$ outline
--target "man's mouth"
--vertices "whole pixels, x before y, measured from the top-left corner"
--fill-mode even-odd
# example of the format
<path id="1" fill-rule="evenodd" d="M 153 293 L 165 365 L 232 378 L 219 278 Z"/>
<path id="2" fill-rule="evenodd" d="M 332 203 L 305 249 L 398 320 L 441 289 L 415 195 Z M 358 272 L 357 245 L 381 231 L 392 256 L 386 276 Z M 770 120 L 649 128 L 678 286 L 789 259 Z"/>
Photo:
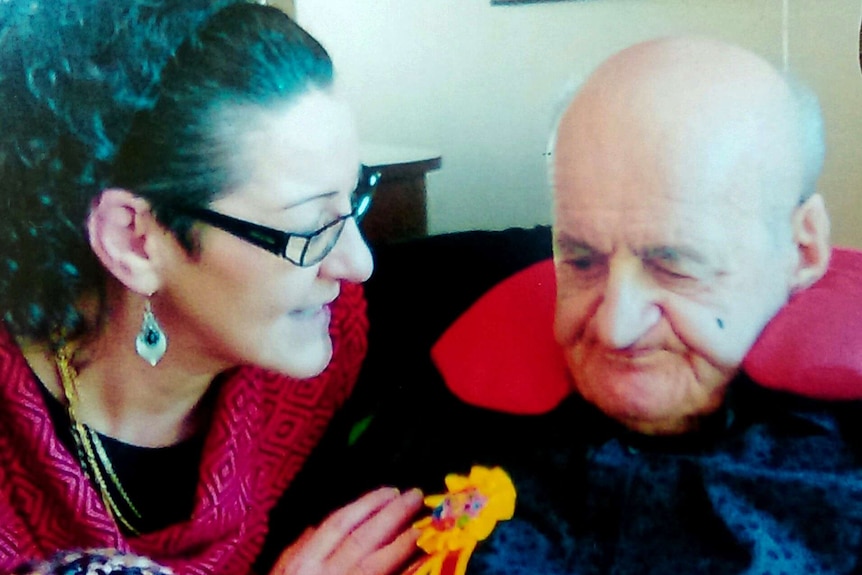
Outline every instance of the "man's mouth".
<path id="1" fill-rule="evenodd" d="M 664 354 L 665 350 L 661 348 L 650 347 L 634 349 L 605 351 L 602 355 L 602 359 L 608 361 L 610 364 L 633 368 L 640 367 L 645 367 L 661 358 Z"/>

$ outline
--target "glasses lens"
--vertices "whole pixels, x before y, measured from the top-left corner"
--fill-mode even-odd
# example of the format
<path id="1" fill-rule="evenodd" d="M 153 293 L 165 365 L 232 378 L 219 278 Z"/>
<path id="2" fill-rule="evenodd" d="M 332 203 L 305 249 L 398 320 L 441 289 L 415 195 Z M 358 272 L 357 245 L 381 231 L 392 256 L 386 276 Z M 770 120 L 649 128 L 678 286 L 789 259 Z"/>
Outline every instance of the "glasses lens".
<path id="1" fill-rule="evenodd" d="M 351 213 L 339 218 L 310 237 L 304 236 L 295 236 L 289 237 L 284 254 L 285 258 L 304 267 L 312 266 L 318 263 L 328 255 L 336 244 L 348 219 L 354 218 L 358 224 L 367 212 L 372 202 L 373 193 L 380 178 L 380 172 L 368 172 L 365 167 L 361 176 L 360 183 L 351 200 Z"/>
<path id="2" fill-rule="evenodd" d="M 286 248 L 285 256 L 292 261 L 299 262 L 303 266 L 311 266 L 317 264 L 327 256 L 336 244 L 346 223 L 346 218 L 337 221 L 309 238 L 291 238 Z"/>

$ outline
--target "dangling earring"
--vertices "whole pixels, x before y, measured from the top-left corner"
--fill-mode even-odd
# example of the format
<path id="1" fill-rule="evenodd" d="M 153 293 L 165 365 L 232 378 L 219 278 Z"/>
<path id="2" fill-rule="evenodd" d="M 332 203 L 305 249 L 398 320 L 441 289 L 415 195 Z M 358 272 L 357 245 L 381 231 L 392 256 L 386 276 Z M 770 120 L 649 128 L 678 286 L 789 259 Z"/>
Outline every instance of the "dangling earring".
<path id="1" fill-rule="evenodd" d="M 150 300 L 146 301 L 141 328 L 136 338 L 136 353 L 153 367 L 159 362 L 166 352 L 167 346 L 167 337 L 152 312 Z"/>

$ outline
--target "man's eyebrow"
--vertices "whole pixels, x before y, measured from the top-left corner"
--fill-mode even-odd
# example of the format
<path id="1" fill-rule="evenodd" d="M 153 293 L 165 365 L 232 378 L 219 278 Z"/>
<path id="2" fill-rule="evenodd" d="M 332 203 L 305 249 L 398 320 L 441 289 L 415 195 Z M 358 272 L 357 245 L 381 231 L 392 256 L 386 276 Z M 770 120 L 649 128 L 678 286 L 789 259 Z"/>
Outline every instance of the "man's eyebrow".
<path id="1" fill-rule="evenodd" d="M 565 253 L 580 251 L 598 252 L 595 248 L 586 242 L 565 233 L 559 233 L 554 238 L 554 244 L 555 248 Z"/>
<path id="2" fill-rule="evenodd" d="M 711 262 L 700 251 L 688 246 L 679 246 L 661 245 L 646 248 L 638 251 L 641 258 L 652 260 L 658 260 L 676 262 L 685 260 L 700 265 L 709 265 Z"/>

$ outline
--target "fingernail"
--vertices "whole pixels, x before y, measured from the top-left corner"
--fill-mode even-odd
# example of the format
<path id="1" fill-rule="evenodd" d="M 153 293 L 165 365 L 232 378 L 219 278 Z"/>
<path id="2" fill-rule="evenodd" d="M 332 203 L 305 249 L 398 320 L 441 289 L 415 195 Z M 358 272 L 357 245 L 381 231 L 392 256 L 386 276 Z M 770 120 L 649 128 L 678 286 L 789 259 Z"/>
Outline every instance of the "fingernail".
<path id="1" fill-rule="evenodd" d="M 412 488 L 414 489 L 409 490 L 405 495 L 410 502 L 420 502 L 425 498 L 421 490 L 417 488 Z"/>
<path id="2" fill-rule="evenodd" d="M 379 493 L 387 501 L 392 500 L 396 498 L 400 495 L 400 491 L 394 487 L 382 487 L 377 489 L 376 493 Z"/>

